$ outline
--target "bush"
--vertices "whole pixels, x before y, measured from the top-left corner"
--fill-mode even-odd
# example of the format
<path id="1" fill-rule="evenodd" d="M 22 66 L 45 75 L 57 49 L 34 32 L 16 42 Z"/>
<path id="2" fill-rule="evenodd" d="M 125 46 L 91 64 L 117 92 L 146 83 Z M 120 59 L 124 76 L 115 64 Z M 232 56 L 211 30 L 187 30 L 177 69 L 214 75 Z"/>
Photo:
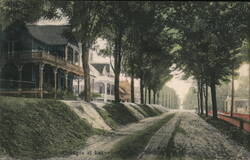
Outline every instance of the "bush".
<path id="1" fill-rule="evenodd" d="M 57 97 L 58 99 L 69 100 L 76 100 L 77 98 L 74 94 L 72 90 L 67 89 L 65 90 L 60 90 L 60 88 L 57 92 Z"/>
<path id="2" fill-rule="evenodd" d="M 91 98 L 92 100 L 98 97 L 100 97 L 102 96 L 98 93 L 91 93 Z M 79 95 L 80 98 L 83 99 L 84 99 L 84 91 L 82 91 Z"/>
<path id="3" fill-rule="evenodd" d="M 4 152 L 13 157 L 24 159 L 29 159 L 44 158 L 66 154 L 70 154 L 75 151 L 83 147 L 86 141 L 86 138 L 95 133 L 94 131 L 88 123 L 81 119 L 64 103 L 54 100 L 28 99 L 26 98 L 0 97 L 0 153 Z"/>

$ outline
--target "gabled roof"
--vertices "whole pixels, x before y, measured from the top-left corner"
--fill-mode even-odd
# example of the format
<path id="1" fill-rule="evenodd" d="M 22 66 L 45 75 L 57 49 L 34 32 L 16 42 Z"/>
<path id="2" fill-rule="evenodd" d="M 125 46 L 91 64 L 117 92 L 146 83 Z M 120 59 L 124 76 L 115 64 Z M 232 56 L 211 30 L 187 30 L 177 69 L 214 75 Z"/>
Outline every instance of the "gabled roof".
<path id="1" fill-rule="evenodd" d="M 65 29 L 66 29 L 70 26 L 66 25 L 32 25 L 28 24 L 30 25 L 26 25 L 28 32 L 36 39 L 50 45 L 66 45 L 68 41 L 63 35 Z"/>
<path id="2" fill-rule="evenodd" d="M 106 67 L 107 72 L 110 72 L 109 65 L 109 64 L 93 63 L 95 64 L 92 64 L 93 66 L 98 72 L 103 73 L 103 70 L 106 65 Z"/>

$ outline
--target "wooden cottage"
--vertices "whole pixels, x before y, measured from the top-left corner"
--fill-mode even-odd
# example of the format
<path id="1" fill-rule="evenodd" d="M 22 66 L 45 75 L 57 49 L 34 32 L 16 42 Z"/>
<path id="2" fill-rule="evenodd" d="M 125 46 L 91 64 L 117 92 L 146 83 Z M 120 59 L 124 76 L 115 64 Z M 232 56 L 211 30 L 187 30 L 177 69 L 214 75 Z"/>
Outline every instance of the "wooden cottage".
<path id="1" fill-rule="evenodd" d="M 35 94 L 42 98 L 46 94 L 53 94 L 56 98 L 58 90 L 64 90 L 66 89 L 71 90 L 73 86 L 73 80 L 84 75 L 83 74 L 81 55 L 82 55 L 81 44 L 73 40 L 69 40 L 65 38 L 64 34 L 68 26 L 62 25 L 31 25 L 19 23 L 15 23 L 7 28 L 2 32 L 0 34 L 0 94 Z"/>

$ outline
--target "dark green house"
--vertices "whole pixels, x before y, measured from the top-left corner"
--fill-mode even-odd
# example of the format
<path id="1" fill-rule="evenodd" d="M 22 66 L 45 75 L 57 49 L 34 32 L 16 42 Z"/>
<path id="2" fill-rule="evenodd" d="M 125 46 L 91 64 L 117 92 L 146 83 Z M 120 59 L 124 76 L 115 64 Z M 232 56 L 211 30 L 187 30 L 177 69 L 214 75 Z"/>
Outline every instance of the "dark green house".
<path id="1" fill-rule="evenodd" d="M 0 33 L 0 94 L 4 95 L 15 94 L 33 94 L 42 97 L 45 95 L 50 94 L 57 96 L 57 91 L 67 89 L 71 90 L 73 85 L 73 80 L 83 76 L 82 63 L 81 59 L 82 51 L 79 43 L 73 40 L 70 41 L 64 36 L 68 26 L 62 25 L 33 25 L 17 23 L 10 26 Z"/>

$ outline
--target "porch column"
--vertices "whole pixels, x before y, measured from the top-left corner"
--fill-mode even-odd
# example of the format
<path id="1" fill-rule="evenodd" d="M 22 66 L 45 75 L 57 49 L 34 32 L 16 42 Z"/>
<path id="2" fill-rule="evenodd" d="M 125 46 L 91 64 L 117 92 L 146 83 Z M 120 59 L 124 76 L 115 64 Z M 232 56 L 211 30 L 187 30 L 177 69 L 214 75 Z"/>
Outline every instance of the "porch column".
<path id="1" fill-rule="evenodd" d="M 69 72 L 65 71 L 65 89 L 68 89 L 68 73 Z"/>
<path id="2" fill-rule="evenodd" d="M 19 65 L 17 66 L 18 70 L 19 79 L 18 84 L 18 91 L 21 91 L 22 89 L 22 83 L 21 85 L 22 77 L 22 73 L 23 65 Z"/>
<path id="3" fill-rule="evenodd" d="M 69 60 L 68 59 L 68 46 L 66 44 L 65 49 L 65 61 Z"/>
<path id="4" fill-rule="evenodd" d="M 107 102 L 107 83 L 104 83 L 104 102 Z"/>
<path id="5" fill-rule="evenodd" d="M 74 47 L 73 52 L 73 63 L 74 65 L 76 61 L 75 60 L 76 56 L 75 58 L 76 51 Z"/>
<path id="6" fill-rule="evenodd" d="M 77 91 L 79 97 L 80 94 L 80 76 L 78 76 L 78 80 Z"/>
<path id="7" fill-rule="evenodd" d="M 43 75 L 44 71 L 43 73 L 44 69 L 44 64 L 39 64 L 39 86 L 40 94 L 40 98 L 43 98 L 43 79 L 44 81 Z"/>
<path id="8" fill-rule="evenodd" d="M 82 43 L 78 43 L 79 51 L 79 60 L 78 58 L 79 62 L 79 66 L 83 67 L 82 66 Z"/>
<path id="9" fill-rule="evenodd" d="M 55 68 L 54 68 L 53 72 L 54 70 L 54 92 L 55 90 L 54 95 L 55 100 L 57 97 L 57 70 L 59 69 Z"/>

